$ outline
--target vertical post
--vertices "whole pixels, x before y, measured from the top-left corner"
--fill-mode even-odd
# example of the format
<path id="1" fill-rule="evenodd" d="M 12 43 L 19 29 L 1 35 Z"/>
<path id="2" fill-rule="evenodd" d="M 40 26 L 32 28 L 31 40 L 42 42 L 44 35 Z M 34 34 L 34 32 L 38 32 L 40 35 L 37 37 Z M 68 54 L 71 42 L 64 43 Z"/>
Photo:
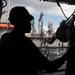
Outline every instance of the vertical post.
<path id="1" fill-rule="evenodd" d="M 62 43 L 62 51 L 63 49 L 63 41 Z"/>
<path id="2" fill-rule="evenodd" d="M 59 53 L 60 51 L 60 42 L 58 43 L 59 47 Z"/>
<path id="3" fill-rule="evenodd" d="M 9 30 L 9 28 L 10 24 L 8 19 L 10 10 L 10 0 L 6 0 L 7 4 L 7 23 L 8 27 L 7 30 Z"/>
<path id="4" fill-rule="evenodd" d="M 41 43 L 40 45 L 42 48 L 43 40 L 43 17 L 42 19 L 43 14 L 42 11 L 40 16 L 41 26 L 41 30 L 40 37 L 41 41 L 40 39 Z"/>
<path id="5" fill-rule="evenodd" d="M 2 10 L 3 4 L 2 0 L 0 0 L 0 22 L 1 20 Z"/>
<path id="6" fill-rule="evenodd" d="M 8 6 L 8 16 L 9 18 L 10 6 L 10 0 L 7 0 Z M 10 25 L 9 23 L 8 25 Z"/>

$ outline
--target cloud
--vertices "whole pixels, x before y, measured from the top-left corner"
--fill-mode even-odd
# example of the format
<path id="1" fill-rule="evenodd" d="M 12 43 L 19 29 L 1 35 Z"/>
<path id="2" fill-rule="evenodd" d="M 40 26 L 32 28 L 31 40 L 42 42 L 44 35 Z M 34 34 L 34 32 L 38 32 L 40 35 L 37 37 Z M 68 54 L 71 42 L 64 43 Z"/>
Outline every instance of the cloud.
<path id="1" fill-rule="evenodd" d="M 42 12 L 50 15 L 63 16 L 63 14 L 61 10 L 57 5 L 56 3 L 50 2 L 44 2 L 37 0 L 10 0 L 11 2 L 11 6 L 21 5 L 26 7 L 27 9 L 28 7 L 29 12 L 39 14 L 39 12 Z M 73 12 L 75 7 L 72 5 L 64 4 L 60 4 L 63 10 L 66 15 L 66 16 L 70 16 L 72 12 Z"/>
<path id="2" fill-rule="evenodd" d="M 27 8 L 29 12 L 35 14 L 40 14 L 32 7 L 28 6 L 25 8 Z"/>
<path id="3" fill-rule="evenodd" d="M 48 31 L 48 26 L 45 26 L 44 24 L 43 29 L 45 32 Z"/>
<path id="4" fill-rule="evenodd" d="M 63 16 L 63 14 L 59 7 L 58 7 L 56 3 L 50 2 L 45 2 L 37 0 L 10 0 L 10 8 L 11 8 L 18 5 L 23 6 L 25 6 L 28 10 L 30 13 L 35 14 L 40 14 L 40 12 L 43 12 L 45 14 L 57 16 Z M 64 4 L 60 4 L 66 16 L 69 17 L 71 15 L 75 8 L 75 6 L 71 5 Z"/>
<path id="5" fill-rule="evenodd" d="M 66 16 L 68 17 L 74 12 L 75 6 L 73 5 L 61 4 L 61 6 Z"/>

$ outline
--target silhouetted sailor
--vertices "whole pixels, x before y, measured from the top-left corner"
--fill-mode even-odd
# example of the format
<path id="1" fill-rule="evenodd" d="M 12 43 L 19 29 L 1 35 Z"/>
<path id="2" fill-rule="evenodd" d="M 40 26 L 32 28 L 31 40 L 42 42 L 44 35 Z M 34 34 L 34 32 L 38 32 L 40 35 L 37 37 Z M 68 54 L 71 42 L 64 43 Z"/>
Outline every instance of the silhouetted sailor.
<path id="1" fill-rule="evenodd" d="M 45 70 L 50 73 L 51 73 L 55 72 L 58 68 L 62 66 L 67 59 L 69 54 L 68 53 L 67 51 L 62 57 L 57 59 L 53 61 L 48 60 L 39 50 L 39 48 L 37 48 L 35 44 L 27 37 L 26 38 L 25 33 L 30 33 L 31 31 L 31 21 L 34 20 L 34 17 L 30 14 L 29 13 L 25 7 L 21 6 L 15 6 L 17 7 L 13 7 L 10 12 L 9 17 L 10 24 L 14 25 L 14 30 L 11 31 L 5 39 L 1 42 L 1 46 L 0 46 L 2 49 L 2 67 L 1 71 L 2 70 L 1 72 L 4 74 L 9 74 L 7 75 L 11 74 L 9 75 L 13 74 L 18 75 L 18 74 L 23 75 L 23 74 L 32 75 L 37 75 L 38 71 Z"/>

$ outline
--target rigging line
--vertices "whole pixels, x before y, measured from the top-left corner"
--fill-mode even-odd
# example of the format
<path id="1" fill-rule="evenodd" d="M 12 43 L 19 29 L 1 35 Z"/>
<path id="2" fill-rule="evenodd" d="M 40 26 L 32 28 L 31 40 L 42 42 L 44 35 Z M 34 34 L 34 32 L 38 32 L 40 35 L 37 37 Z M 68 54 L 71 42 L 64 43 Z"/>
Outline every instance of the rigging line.
<path id="1" fill-rule="evenodd" d="M 70 20 L 71 16 L 73 16 L 75 12 L 75 10 L 70 16 L 70 18 L 69 16 L 65 22 L 68 22 L 66 21 Z"/>
<path id="2" fill-rule="evenodd" d="M 59 0 L 56 0 L 57 5 L 59 6 L 62 12 L 66 19 L 67 19 L 67 18 L 61 6 L 58 1 Z"/>

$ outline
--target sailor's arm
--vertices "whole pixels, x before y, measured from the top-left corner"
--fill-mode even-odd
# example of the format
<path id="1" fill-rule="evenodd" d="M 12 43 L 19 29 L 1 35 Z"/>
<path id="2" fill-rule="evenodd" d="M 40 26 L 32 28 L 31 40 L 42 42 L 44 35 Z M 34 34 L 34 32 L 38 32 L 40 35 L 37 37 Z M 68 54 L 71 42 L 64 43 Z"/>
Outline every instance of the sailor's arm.
<path id="1" fill-rule="evenodd" d="M 41 70 L 45 70 L 50 73 L 53 73 L 54 72 L 64 64 L 67 59 L 69 54 L 68 53 L 67 51 L 62 57 L 61 57 L 55 60 L 51 61 L 49 60 L 43 55 L 39 52 L 37 56 L 35 57 L 37 57 L 36 61 L 37 61 L 38 68 Z M 38 55 L 39 55 L 39 56 L 38 57 Z"/>
<path id="2" fill-rule="evenodd" d="M 62 66 L 67 59 L 69 55 L 69 52 L 68 51 L 61 57 L 55 60 L 51 61 L 47 59 L 48 58 L 44 56 L 34 44 L 31 46 L 31 47 L 33 51 L 33 55 L 32 53 L 33 57 L 33 61 L 35 62 L 35 66 L 36 66 L 38 70 L 45 70 L 50 73 L 52 73 L 56 71 L 56 70 Z"/>
<path id="3" fill-rule="evenodd" d="M 52 61 L 51 62 L 51 66 L 50 64 L 51 70 L 50 72 L 52 73 L 57 70 L 59 69 L 57 68 L 59 68 L 64 64 L 67 59 L 67 51 L 64 55 L 59 58 Z M 46 70 L 49 71 L 49 69 Z"/>

